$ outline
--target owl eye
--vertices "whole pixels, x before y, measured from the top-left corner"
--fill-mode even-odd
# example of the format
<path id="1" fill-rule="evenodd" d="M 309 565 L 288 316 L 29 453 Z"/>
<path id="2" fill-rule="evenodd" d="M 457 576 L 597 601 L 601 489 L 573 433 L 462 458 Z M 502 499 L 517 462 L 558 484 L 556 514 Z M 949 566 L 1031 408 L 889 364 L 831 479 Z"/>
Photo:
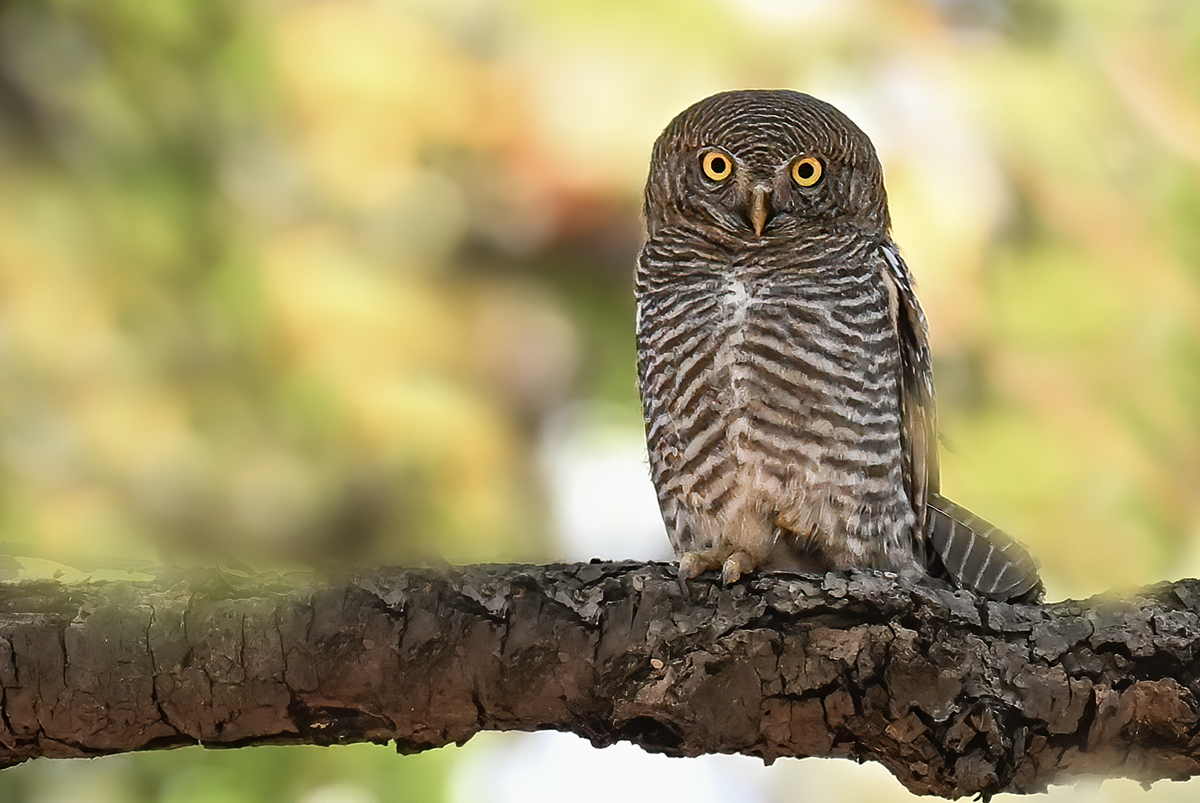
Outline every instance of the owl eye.
<path id="1" fill-rule="evenodd" d="M 725 180 L 731 175 L 733 168 L 731 158 L 718 151 L 709 151 L 703 155 L 701 163 L 704 174 L 711 180 L 718 182 Z"/>
<path id="2" fill-rule="evenodd" d="M 810 187 L 816 184 L 822 179 L 823 169 L 821 162 L 816 157 L 803 157 L 794 162 L 791 169 L 791 175 L 795 182 L 802 187 Z"/>

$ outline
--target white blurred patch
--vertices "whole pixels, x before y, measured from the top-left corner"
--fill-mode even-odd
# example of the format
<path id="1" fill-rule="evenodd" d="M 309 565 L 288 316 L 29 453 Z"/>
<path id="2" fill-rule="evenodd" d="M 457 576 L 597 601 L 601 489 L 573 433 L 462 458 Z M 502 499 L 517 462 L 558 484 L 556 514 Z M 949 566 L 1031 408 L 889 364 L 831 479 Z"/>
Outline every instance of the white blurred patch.
<path id="1" fill-rule="evenodd" d="M 595 402 L 568 404 L 549 416 L 543 429 L 540 456 L 562 560 L 580 561 L 598 557 L 605 559 L 667 559 L 672 556 L 650 478 L 641 421 L 620 408 Z"/>
<path id="2" fill-rule="evenodd" d="M 764 767 L 761 760 L 746 756 L 716 755 L 682 759 L 647 753 L 631 744 L 621 743 L 599 750 L 572 734 L 541 732 L 528 734 L 508 734 L 493 736 L 485 749 L 476 749 L 463 756 L 450 779 L 448 799 L 451 803 L 563 803 L 616 803 L 683 800 L 689 803 L 765 803 L 773 798 L 769 791 L 775 768 Z"/>
<path id="3" fill-rule="evenodd" d="M 378 798 L 369 790 L 356 784 L 342 783 L 322 786 L 309 791 L 299 798 L 300 803 L 378 803 Z"/>

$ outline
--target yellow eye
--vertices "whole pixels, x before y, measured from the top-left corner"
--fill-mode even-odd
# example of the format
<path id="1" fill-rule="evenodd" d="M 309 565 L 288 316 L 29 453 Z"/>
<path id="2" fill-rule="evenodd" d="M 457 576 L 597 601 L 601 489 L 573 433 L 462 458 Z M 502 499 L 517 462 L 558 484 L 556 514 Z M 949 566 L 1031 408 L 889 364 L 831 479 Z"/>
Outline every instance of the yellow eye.
<path id="1" fill-rule="evenodd" d="M 719 182 L 728 178 L 732 174 L 733 166 L 731 158 L 718 151 L 709 151 L 702 157 L 702 168 L 705 174 L 709 179 Z"/>
<path id="2" fill-rule="evenodd" d="M 804 157 L 795 161 L 792 166 L 791 175 L 797 184 L 803 187 L 811 187 L 819 182 L 823 173 L 822 163 L 816 157 Z"/>

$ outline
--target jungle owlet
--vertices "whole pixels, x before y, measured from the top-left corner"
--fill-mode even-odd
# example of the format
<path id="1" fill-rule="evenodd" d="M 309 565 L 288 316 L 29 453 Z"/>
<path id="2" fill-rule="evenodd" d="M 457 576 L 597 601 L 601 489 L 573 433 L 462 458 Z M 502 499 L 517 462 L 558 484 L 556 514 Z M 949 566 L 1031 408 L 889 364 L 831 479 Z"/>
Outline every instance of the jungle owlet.
<path id="1" fill-rule="evenodd" d="M 882 169 L 869 138 L 839 110 L 804 93 L 762 90 L 723 92 L 689 107 L 671 122 L 655 143 L 645 195 L 648 240 L 640 254 L 636 276 L 638 367 L 653 481 L 683 578 L 719 567 L 726 583 L 753 569 L 849 570 L 870 569 L 934 574 L 994 599 L 1037 599 L 1043 590 L 1034 561 L 1021 545 L 939 494 L 934 394 L 926 325 L 907 267 L 892 239 Z"/>

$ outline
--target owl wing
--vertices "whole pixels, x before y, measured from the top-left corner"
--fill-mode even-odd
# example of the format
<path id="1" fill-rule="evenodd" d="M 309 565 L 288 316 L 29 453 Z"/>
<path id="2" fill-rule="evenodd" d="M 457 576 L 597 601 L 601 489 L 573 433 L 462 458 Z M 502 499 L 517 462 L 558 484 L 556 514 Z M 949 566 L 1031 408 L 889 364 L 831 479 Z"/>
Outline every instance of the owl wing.
<path id="1" fill-rule="evenodd" d="M 892 323 L 896 333 L 901 361 L 901 434 L 907 488 L 916 518 L 916 532 L 924 532 L 927 524 L 929 497 L 938 491 L 939 479 L 937 443 L 936 407 L 926 320 L 916 297 L 910 273 L 894 244 L 886 242 L 881 249 L 885 264 L 882 274 L 889 293 Z"/>
<path id="2" fill-rule="evenodd" d="M 1044 592 L 1036 560 L 1022 544 L 966 509 L 940 495 L 938 475 L 936 409 L 926 321 L 915 295 L 910 274 L 893 243 L 886 243 L 882 250 L 886 266 L 883 277 L 890 293 L 892 319 L 901 355 L 901 434 L 907 487 L 916 517 L 916 558 L 929 571 L 988 598 L 1015 601 L 1038 601 Z M 937 559 L 925 554 L 927 545 L 932 547 Z"/>

